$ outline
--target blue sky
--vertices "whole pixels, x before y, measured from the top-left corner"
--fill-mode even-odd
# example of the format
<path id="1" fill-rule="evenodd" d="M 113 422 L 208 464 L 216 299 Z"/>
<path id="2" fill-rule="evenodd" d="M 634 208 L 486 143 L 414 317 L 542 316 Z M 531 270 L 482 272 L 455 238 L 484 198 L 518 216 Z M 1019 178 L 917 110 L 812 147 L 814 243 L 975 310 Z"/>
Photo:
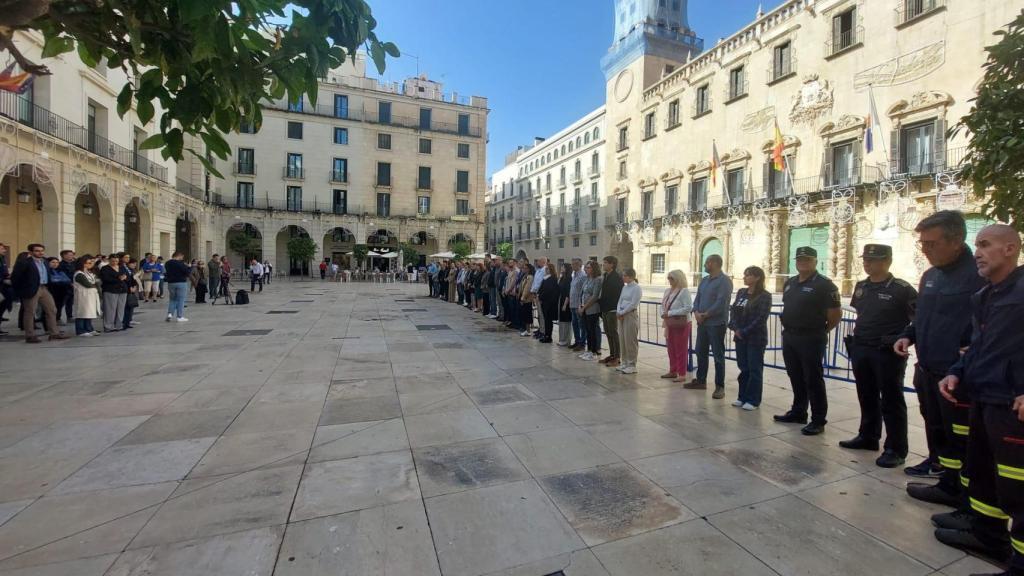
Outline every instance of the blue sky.
<path id="1" fill-rule="evenodd" d="M 488 97 L 491 111 L 489 118 L 488 175 L 502 166 L 505 154 L 539 136 L 549 136 L 603 103 L 606 88 L 599 61 L 610 45 L 613 33 L 613 0 L 369 0 L 378 24 L 378 37 L 396 43 L 404 54 L 400 60 L 390 60 L 384 79 L 398 81 L 416 74 L 418 57 L 419 71 L 444 84 L 447 91 Z M 689 0 L 689 23 L 708 48 L 753 20 L 760 3 L 756 0 Z M 782 0 L 763 1 L 765 11 L 780 5 Z"/>

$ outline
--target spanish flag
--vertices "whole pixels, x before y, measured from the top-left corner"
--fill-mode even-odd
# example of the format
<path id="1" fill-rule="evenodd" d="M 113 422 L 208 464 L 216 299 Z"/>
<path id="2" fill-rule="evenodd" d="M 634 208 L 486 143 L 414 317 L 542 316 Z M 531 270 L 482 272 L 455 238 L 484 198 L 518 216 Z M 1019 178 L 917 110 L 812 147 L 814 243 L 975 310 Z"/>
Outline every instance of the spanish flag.
<path id="1" fill-rule="evenodd" d="M 773 166 L 776 171 L 785 171 L 784 146 L 783 137 L 776 120 L 775 125 L 775 132 L 774 145 L 772 151 Z"/>
<path id="2" fill-rule="evenodd" d="M 14 75 L 13 71 L 15 64 L 12 63 L 0 73 L 0 90 L 11 92 L 18 94 L 23 94 L 32 85 L 35 76 L 27 72 L 21 72 Z"/>
<path id="3" fill-rule="evenodd" d="M 721 165 L 720 158 L 717 149 L 716 141 L 713 140 L 713 155 L 711 163 L 711 178 L 713 187 L 717 185 L 717 173 Z"/>

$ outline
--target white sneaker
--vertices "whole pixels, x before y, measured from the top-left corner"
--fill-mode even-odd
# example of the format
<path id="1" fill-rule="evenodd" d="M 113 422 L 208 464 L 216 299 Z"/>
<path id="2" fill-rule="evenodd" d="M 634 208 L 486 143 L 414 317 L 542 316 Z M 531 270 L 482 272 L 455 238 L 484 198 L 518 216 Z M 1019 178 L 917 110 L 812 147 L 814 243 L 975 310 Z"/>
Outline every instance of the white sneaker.
<path id="1" fill-rule="evenodd" d="M 583 353 L 580 357 L 582 360 L 587 361 L 591 361 L 595 358 L 594 357 L 592 353 L 588 351 L 588 352 Z"/>
<path id="2" fill-rule="evenodd" d="M 749 403 L 745 403 L 742 405 L 742 409 L 748 411 L 753 411 L 758 409 L 758 407 L 753 405 Z"/>
<path id="3" fill-rule="evenodd" d="M 620 363 L 620 365 L 616 367 L 615 366 L 615 371 L 619 372 L 623 372 L 630 365 L 627 363 Z"/>
<path id="4" fill-rule="evenodd" d="M 492 319 L 496 319 L 497 317 L 496 315 L 490 314 L 486 316 L 488 317 L 486 318 Z"/>
<path id="5" fill-rule="evenodd" d="M 140 323 L 136 321 L 133 321 L 129 323 L 131 326 L 135 326 L 140 324 Z"/>
<path id="6" fill-rule="evenodd" d="M 77 336 L 81 337 L 92 337 L 96 335 L 97 334 L 90 332 L 86 332 L 88 333 L 84 333 Z"/>
<path id="7" fill-rule="evenodd" d="M 166 322 L 170 322 L 173 320 L 173 316 L 172 314 L 168 314 L 166 317 Z"/>
<path id="8" fill-rule="evenodd" d="M 94 331 L 90 333 L 93 336 L 97 336 L 101 335 L 101 332 L 99 331 Z"/>
<path id="9" fill-rule="evenodd" d="M 637 370 L 635 366 L 631 364 L 624 367 L 621 371 L 622 374 L 636 374 Z"/>
<path id="10" fill-rule="evenodd" d="M 568 346 L 568 344 L 566 343 L 561 342 L 557 342 L 557 346 L 562 347 Z"/>
<path id="11" fill-rule="evenodd" d="M 524 337 L 529 335 L 528 332 L 524 331 L 521 331 L 519 334 L 519 335 Z"/>
<path id="12" fill-rule="evenodd" d="M 179 318 L 177 318 L 177 322 L 188 322 L 189 320 L 187 318 L 183 317 Z"/>
<path id="13" fill-rule="evenodd" d="M 734 407 L 742 407 L 744 404 L 745 403 L 739 400 L 735 400 L 730 404 Z"/>

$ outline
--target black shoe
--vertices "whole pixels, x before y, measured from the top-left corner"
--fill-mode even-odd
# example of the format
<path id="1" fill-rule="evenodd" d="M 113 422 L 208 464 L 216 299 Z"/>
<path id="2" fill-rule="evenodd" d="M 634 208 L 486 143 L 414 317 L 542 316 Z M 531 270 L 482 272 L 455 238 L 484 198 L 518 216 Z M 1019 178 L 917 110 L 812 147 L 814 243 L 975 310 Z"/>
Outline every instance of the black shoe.
<path id="1" fill-rule="evenodd" d="M 548 338 L 544 337 L 546 338 L 542 338 L 538 341 L 541 343 L 552 343 L 552 339 L 550 338 Z"/>
<path id="2" fill-rule="evenodd" d="M 915 466 L 911 466 L 904 469 L 905 474 L 915 477 L 932 478 L 937 478 L 942 477 L 943 469 L 929 459 L 926 459 Z"/>
<path id="3" fill-rule="evenodd" d="M 846 449 L 860 450 L 877 451 L 879 447 L 877 440 L 870 440 L 858 435 L 852 439 L 840 441 L 839 446 Z"/>
<path id="4" fill-rule="evenodd" d="M 802 428 L 801 431 L 802 435 L 811 436 L 818 435 L 824 432 L 826 426 L 823 424 L 811 422 Z"/>
<path id="5" fill-rule="evenodd" d="M 999 564 L 1004 564 L 1010 557 L 1012 550 L 1009 543 L 994 545 L 984 542 L 977 538 L 973 532 L 967 531 L 938 528 L 935 532 L 935 538 L 946 545 L 966 551 L 983 558 L 987 560 L 991 560 Z"/>
<path id="6" fill-rule="evenodd" d="M 883 468 L 895 468 L 905 463 L 905 458 L 893 451 L 889 450 L 885 450 L 875 461 L 876 465 Z"/>
<path id="7" fill-rule="evenodd" d="M 938 513 L 931 516 L 931 522 L 937 528 L 956 530 L 970 531 L 972 527 L 972 521 L 973 513 L 967 510 L 959 509 L 951 512 L 943 513 Z"/>
<path id="8" fill-rule="evenodd" d="M 807 418 L 806 414 L 802 415 L 798 415 L 793 413 L 792 411 L 788 411 L 788 412 L 782 415 L 774 415 L 774 421 L 782 423 L 807 424 Z"/>
<path id="9" fill-rule="evenodd" d="M 935 484 L 929 484 L 912 482 L 907 484 L 907 491 L 908 495 L 916 499 L 927 502 L 957 508 L 960 504 L 960 498 L 958 494 L 951 493 Z"/>

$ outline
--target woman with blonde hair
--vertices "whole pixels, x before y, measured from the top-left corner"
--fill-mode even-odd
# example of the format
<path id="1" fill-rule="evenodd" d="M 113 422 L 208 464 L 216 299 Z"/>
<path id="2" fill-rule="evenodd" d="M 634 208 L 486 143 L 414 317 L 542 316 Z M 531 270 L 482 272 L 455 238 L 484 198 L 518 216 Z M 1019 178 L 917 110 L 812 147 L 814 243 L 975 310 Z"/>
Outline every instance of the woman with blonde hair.
<path id="1" fill-rule="evenodd" d="M 668 273 L 669 288 L 664 293 L 662 304 L 662 315 L 664 331 L 667 343 L 670 370 L 660 377 L 678 382 L 684 381 L 688 367 L 689 341 L 691 328 L 690 315 L 692 308 L 692 300 L 688 290 L 686 278 L 681 270 L 676 269 Z"/>

